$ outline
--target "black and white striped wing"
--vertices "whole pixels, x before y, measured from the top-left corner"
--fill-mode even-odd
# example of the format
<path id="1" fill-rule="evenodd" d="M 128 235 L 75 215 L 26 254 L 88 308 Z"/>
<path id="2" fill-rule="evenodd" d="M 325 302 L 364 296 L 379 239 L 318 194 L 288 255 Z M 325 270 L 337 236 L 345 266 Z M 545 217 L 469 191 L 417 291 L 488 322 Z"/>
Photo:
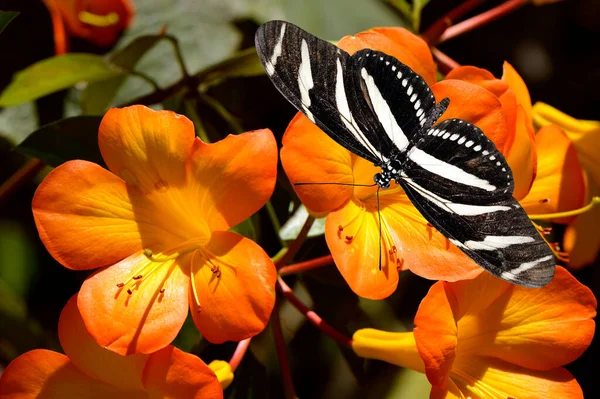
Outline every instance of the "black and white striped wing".
<path id="1" fill-rule="evenodd" d="M 383 149 L 389 150 L 391 146 L 385 137 L 378 137 L 376 127 L 370 127 L 368 122 L 373 121 L 374 117 L 352 73 L 352 60 L 349 54 L 335 46 L 308 33 L 294 25 L 283 21 L 270 21 L 261 26 L 256 33 L 255 41 L 258 55 L 268 75 L 278 90 L 300 111 L 338 143 L 354 153 L 376 164 L 380 164 L 388 158 L 382 153 Z"/>
<path id="2" fill-rule="evenodd" d="M 530 287 L 539 287 L 548 283 L 554 275 L 555 259 L 550 249 L 530 221 L 526 213 L 512 196 L 514 182 L 511 171 L 502 155 L 477 127 L 461 120 L 451 118 L 422 133 L 422 137 L 409 152 L 400 183 L 415 206 L 428 221 L 454 244 L 484 268 L 496 276 L 517 284 Z"/>

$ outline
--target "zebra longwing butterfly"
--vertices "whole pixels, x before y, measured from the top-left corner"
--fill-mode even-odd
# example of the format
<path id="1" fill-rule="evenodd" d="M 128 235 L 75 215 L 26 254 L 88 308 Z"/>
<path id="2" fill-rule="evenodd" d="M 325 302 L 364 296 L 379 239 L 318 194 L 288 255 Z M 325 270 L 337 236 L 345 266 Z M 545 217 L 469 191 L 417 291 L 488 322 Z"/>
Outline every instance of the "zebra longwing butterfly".
<path id="1" fill-rule="evenodd" d="M 392 56 L 370 49 L 360 50 L 352 55 L 288 22 L 270 21 L 260 27 L 255 38 L 258 55 L 269 77 L 286 99 L 333 139 L 348 150 L 372 162 L 383 170 L 374 176 L 375 183 L 382 189 L 388 188 L 391 181 L 396 181 L 425 219 L 483 268 L 499 278 L 528 287 L 539 287 L 548 283 L 554 275 L 555 261 L 553 254 L 512 194 L 514 184 L 511 170 L 503 156 L 477 126 L 460 119 L 450 119 L 434 124 L 450 104 L 447 98 L 436 104 L 433 93 L 421 76 Z"/>

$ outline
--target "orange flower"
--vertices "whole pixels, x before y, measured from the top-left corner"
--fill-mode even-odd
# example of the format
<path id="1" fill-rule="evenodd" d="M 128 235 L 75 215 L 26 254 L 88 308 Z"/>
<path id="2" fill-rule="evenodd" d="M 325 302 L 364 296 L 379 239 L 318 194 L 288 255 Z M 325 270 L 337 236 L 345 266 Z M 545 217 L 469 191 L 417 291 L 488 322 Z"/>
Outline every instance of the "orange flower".
<path id="1" fill-rule="evenodd" d="M 533 119 L 536 125 L 542 127 L 540 131 L 551 129 L 555 130 L 562 129 L 572 143 L 578 158 L 585 172 L 588 189 L 584 203 L 590 201 L 592 197 L 600 195 L 600 121 L 578 120 L 546 104 L 539 102 L 533 106 Z M 600 246 L 600 236 L 597 231 L 597 226 L 600 219 L 600 207 L 596 208 L 579 217 L 567 228 L 564 238 L 564 248 L 570 253 L 569 266 L 579 268 L 594 261 Z"/>
<path id="2" fill-rule="evenodd" d="M 79 270 L 102 268 L 84 282 L 77 302 L 87 328 L 99 344 L 120 354 L 149 353 L 163 348 L 174 339 L 186 317 L 188 301 L 196 325 L 207 340 L 216 343 L 232 340 L 237 341 L 253 336 L 264 329 L 274 305 L 276 273 L 273 263 L 260 247 L 250 240 L 227 230 L 244 220 L 263 206 L 273 191 L 276 177 L 277 149 L 273 134 L 267 129 L 227 137 L 216 144 L 206 144 L 195 137 L 192 123 L 186 118 L 168 111 L 154 111 L 141 105 L 109 110 L 103 119 L 99 131 L 99 145 L 104 159 L 112 173 L 95 164 L 84 161 L 70 161 L 58 167 L 42 182 L 33 199 L 33 213 L 41 239 L 55 259 L 68 268 Z"/>
<path id="3" fill-rule="evenodd" d="M 105 47 L 112 46 L 117 40 L 121 32 L 128 27 L 134 14 L 134 7 L 131 0 L 43 0 L 51 15 L 53 24 L 56 53 L 62 54 L 68 51 L 67 34 L 85 39 L 97 45 Z"/>
<path id="4" fill-rule="evenodd" d="M 10 363 L 0 377 L 0 396 L 4 399 L 51 398 L 107 398 L 122 399 L 164 397 L 191 398 L 223 398 L 223 391 L 215 373 L 198 357 L 184 352 L 170 345 L 150 355 L 135 355 L 124 357 L 99 346 L 88 333 L 77 307 L 77 295 L 74 295 L 64 308 L 59 320 L 59 337 L 66 355 L 46 350 L 38 349 L 25 353 Z"/>
<path id="5" fill-rule="evenodd" d="M 558 267 L 554 280 L 538 290 L 512 285 L 486 273 L 472 280 L 452 283 L 440 282 L 434 284 L 420 306 L 415 319 L 416 328 L 413 333 L 393 333 L 369 329 L 356 331 L 352 345 L 358 356 L 378 359 L 426 373 L 432 386 L 431 398 L 539 398 L 543 397 L 562 398 L 584 398 L 581 389 L 572 375 L 561 366 L 578 358 L 590 344 L 595 328 L 596 300 L 590 290 L 581 284 L 562 267 Z"/>
<path id="6" fill-rule="evenodd" d="M 501 79 L 497 79 L 486 70 L 470 66 L 459 67 L 448 74 L 444 83 L 455 79 L 481 86 L 496 97 L 500 104 L 506 127 L 506 133 L 503 142 L 490 136 L 510 164 L 515 180 L 515 190 L 513 194 L 529 214 L 548 214 L 569 211 L 583 206 L 585 193 L 585 184 L 581 167 L 574 148 L 568 137 L 558 129 L 544 129 L 535 134 L 532 122 L 532 105 L 528 90 L 522 78 L 510 64 L 505 62 L 503 67 L 504 71 Z M 563 218 L 553 222 L 570 223 L 573 218 Z M 484 129 L 486 136 L 490 133 Z"/>

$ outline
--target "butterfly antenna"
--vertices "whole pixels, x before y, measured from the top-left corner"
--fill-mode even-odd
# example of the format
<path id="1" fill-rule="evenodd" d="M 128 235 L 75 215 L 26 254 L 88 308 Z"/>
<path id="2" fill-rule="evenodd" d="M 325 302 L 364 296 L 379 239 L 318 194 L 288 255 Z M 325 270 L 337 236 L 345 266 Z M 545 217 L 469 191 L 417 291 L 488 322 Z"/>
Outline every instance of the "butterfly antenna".
<path id="1" fill-rule="evenodd" d="M 301 182 L 297 183 L 293 183 L 294 186 L 311 185 L 337 185 L 344 186 L 363 187 L 373 187 L 377 185 L 377 183 L 369 184 L 355 184 L 345 183 L 325 182 Z"/>
<path id="2" fill-rule="evenodd" d="M 380 204 L 380 200 L 379 193 L 380 187 L 378 187 L 376 192 L 377 204 L 377 208 L 379 224 L 379 271 L 383 270 L 382 269 L 382 259 L 381 261 L 382 253 L 382 230 L 381 221 Z"/>

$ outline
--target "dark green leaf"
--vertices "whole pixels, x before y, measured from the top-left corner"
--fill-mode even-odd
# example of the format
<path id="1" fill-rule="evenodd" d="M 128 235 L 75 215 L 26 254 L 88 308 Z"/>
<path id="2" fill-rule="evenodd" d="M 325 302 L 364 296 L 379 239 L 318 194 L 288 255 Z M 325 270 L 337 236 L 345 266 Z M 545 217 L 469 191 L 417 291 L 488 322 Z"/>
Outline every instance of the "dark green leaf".
<path id="1" fill-rule="evenodd" d="M 19 14 L 18 12 L 14 12 L 0 11 L 0 34 L 8 24 Z"/>
<path id="2" fill-rule="evenodd" d="M 219 83 L 225 79 L 239 77 L 245 77 L 258 76 L 264 74 L 264 69 L 261 64 L 254 47 L 240 51 L 229 58 L 196 74 L 196 78 L 199 80 L 202 91 L 204 91 L 209 87 Z"/>
<path id="3" fill-rule="evenodd" d="M 82 93 L 80 99 L 83 112 L 87 114 L 102 114 L 109 106 L 119 90 L 127 79 L 126 74 L 108 79 L 90 83 Z M 120 67 L 127 71 L 131 71 L 142 57 L 160 41 L 165 36 L 159 35 L 145 35 L 135 39 L 126 46 L 112 54 L 109 59 L 111 63 Z"/>
<path id="4" fill-rule="evenodd" d="M 258 215 L 254 215 L 235 226 L 230 229 L 232 231 L 251 239 L 251 240 L 256 241 L 258 240 L 258 235 L 257 226 L 259 222 L 259 219 Z"/>
<path id="5" fill-rule="evenodd" d="M 104 166 L 104 163 L 97 143 L 98 129 L 102 118 L 99 116 L 80 116 L 61 120 L 47 125 L 34 132 L 18 146 L 15 148 L 19 151 L 26 154 L 40 159 L 49 165 L 53 166 L 57 166 L 69 160 L 80 159 L 97 163 Z"/>
<path id="6" fill-rule="evenodd" d="M 124 72 L 100 56 L 91 54 L 73 53 L 49 58 L 36 63 L 16 74 L 9 85 L 0 96 L 0 106 L 7 107 L 34 100 L 45 95 L 70 87 L 80 82 L 85 81 L 89 82 L 106 79 L 120 75 Z"/>

